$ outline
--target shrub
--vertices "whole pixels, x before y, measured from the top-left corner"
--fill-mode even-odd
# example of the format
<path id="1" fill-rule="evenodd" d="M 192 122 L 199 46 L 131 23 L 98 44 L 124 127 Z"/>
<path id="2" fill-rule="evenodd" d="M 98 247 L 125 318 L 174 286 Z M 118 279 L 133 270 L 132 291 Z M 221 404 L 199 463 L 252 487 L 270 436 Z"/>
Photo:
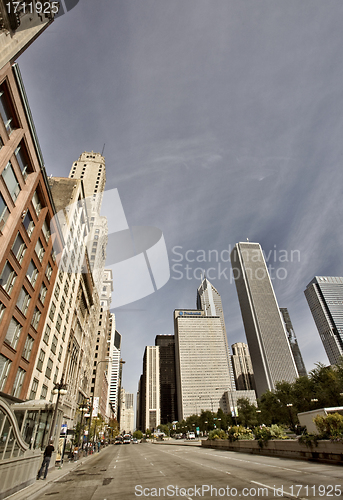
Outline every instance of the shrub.
<path id="1" fill-rule="evenodd" d="M 209 432 L 208 440 L 224 439 L 227 439 L 227 435 L 225 431 L 221 429 L 215 429 Z"/>
<path id="2" fill-rule="evenodd" d="M 317 415 L 314 419 L 315 424 L 320 434 L 320 439 L 340 440 L 339 441 L 343 439 L 343 416 L 338 413 L 333 413 L 325 417 L 323 416 Z"/>

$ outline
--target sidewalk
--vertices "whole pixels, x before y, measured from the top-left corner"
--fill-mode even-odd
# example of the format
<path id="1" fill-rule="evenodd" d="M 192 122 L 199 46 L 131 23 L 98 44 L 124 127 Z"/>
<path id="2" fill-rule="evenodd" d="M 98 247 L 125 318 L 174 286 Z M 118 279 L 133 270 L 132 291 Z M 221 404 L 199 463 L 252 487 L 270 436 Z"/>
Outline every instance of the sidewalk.
<path id="1" fill-rule="evenodd" d="M 50 485 L 53 482 L 60 479 L 71 472 L 87 462 L 93 457 L 98 456 L 98 453 L 94 453 L 94 454 L 84 457 L 79 460 L 74 462 L 70 462 L 66 459 L 62 467 L 50 468 L 46 480 L 37 480 L 32 484 L 21 490 L 5 498 L 5 500 L 34 500 L 38 494 L 41 495 Z"/>

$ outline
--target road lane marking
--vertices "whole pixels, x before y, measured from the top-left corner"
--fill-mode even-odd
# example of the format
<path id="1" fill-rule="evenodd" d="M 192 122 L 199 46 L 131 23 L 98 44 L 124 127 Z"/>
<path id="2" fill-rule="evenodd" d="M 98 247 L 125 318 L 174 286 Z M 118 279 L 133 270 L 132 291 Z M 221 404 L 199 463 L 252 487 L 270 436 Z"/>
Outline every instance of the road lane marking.
<path id="1" fill-rule="evenodd" d="M 249 481 L 260 486 L 262 486 L 271 490 L 273 490 L 273 491 L 275 495 L 275 491 L 279 491 L 279 488 L 275 488 L 268 485 L 251 480 Z M 299 497 L 290 493 L 283 492 L 283 497 L 287 497 L 296 498 L 299 500 L 308 500 L 302 497 Z"/>
<path id="2" fill-rule="evenodd" d="M 161 474 L 165 476 L 165 475 L 161 470 L 160 472 Z"/>

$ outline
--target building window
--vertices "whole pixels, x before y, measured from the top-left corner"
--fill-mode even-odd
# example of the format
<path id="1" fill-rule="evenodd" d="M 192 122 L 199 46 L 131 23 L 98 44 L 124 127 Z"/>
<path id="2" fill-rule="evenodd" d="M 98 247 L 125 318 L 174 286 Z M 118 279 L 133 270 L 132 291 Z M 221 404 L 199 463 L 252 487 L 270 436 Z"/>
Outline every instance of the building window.
<path id="1" fill-rule="evenodd" d="M 39 197 L 36 190 L 31 200 L 35 210 L 37 217 L 39 217 L 40 212 L 42 208 L 42 205 Z"/>
<path id="2" fill-rule="evenodd" d="M 38 371 L 42 372 L 42 369 L 45 356 L 45 353 L 41 348 L 40 352 L 36 367 Z"/>
<path id="3" fill-rule="evenodd" d="M 14 113 L 11 108 L 12 108 L 7 89 L 4 85 L 0 85 L 0 114 L 5 126 L 7 133 L 10 135 L 13 130 L 18 126 Z"/>
<path id="4" fill-rule="evenodd" d="M 46 278 L 47 276 L 48 281 L 50 281 L 52 274 L 53 271 L 51 266 L 49 262 L 47 265 L 47 267 L 45 272 Z"/>
<path id="5" fill-rule="evenodd" d="M 39 298 L 40 302 L 44 305 L 45 300 L 47 292 L 47 288 L 44 283 L 42 283 L 40 291 Z"/>
<path id="6" fill-rule="evenodd" d="M 36 397 L 38 387 L 38 383 L 39 383 L 37 379 L 34 379 L 32 383 L 29 399 L 32 400 L 34 400 Z"/>
<path id="7" fill-rule="evenodd" d="M 60 332 L 62 322 L 62 318 L 60 314 L 58 313 L 57 317 L 56 324 L 55 326 L 57 331 Z"/>
<path id="8" fill-rule="evenodd" d="M 27 278 L 30 282 L 33 287 L 34 287 L 35 284 L 38 276 L 38 270 L 35 265 L 33 261 L 31 260 L 27 270 L 26 275 Z"/>
<path id="9" fill-rule="evenodd" d="M 60 304 L 60 309 L 62 312 L 63 313 L 64 313 L 66 304 L 66 301 L 64 296 L 62 296 Z"/>
<path id="10" fill-rule="evenodd" d="M 19 263 L 21 264 L 26 250 L 27 248 L 21 235 L 19 231 L 12 247 L 12 251 L 16 258 Z"/>
<path id="11" fill-rule="evenodd" d="M 57 301 L 59 296 L 60 290 L 60 285 L 59 287 L 58 283 L 56 283 L 54 293 L 54 295 L 56 299 Z"/>
<path id="12" fill-rule="evenodd" d="M 62 341 L 66 340 L 65 339 L 66 333 L 66 326 L 64 326 L 63 331 L 62 337 Z"/>
<path id="13" fill-rule="evenodd" d="M 22 387 L 23 383 L 26 373 L 26 371 L 19 367 L 16 375 L 12 390 L 11 395 L 15 397 L 19 397 Z"/>
<path id="14" fill-rule="evenodd" d="M 43 384 L 40 398 L 41 399 L 43 400 L 46 399 L 47 393 L 47 389 L 48 389 L 46 385 Z"/>
<path id="15" fill-rule="evenodd" d="M 51 346 L 51 351 L 54 355 L 56 352 L 58 342 L 58 340 L 55 334 L 53 337 L 53 338 Z"/>
<path id="16" fill-rule="evenodd" d="M 8 162 L 8 163 L 2 173 L 2 177 L 5 183 L 11 197 L 14 203 L 15 203 L 16 199 L 17 199 L 21 189 L 18 181 L 13 169 L 11 162 Z"/>
<path id="17" fill-rule="evenodd" d="M 51 378 L 51 374 L 53 365 L 53 362 L 51 358 L 49 358 L 47 364 L 45 375 L 49 380 Z"/>
<path id="18" fill-rule="evenodd" d="M 45 220 L 42 227 L 42 231 L 47 244 L 48 244 L 50 237 L 51 234 L 46 220 Z"/>
<path id="19" fill-rule="evenodd" d="M 21 330 L 22 330 L 22 326 L 16 319 L 12 317 L 11 321 L 8 328 L 5 339 L 5 342 L 9 345 L 14 349 L 16 349 L 20 336 Z"/>
<path id="20" fill-rule="evenodd" d="M 31 235 L 35 226 L 29 210 L 28 210 L 23 221 L 23 224 L 29 237 L 31 237 Z"/>
<path id="21" fill-rule="evenodd" d="M 0 192 L 0 230 L 2 230 L 7 220 L 9 215 L 9 211 L 6 203 L 3 197 Z"/>
<path id="22" fill-rule="evenodd" d="M 18 147 L 15 152 L 16 158 L 24 180 L 26 180 L 28 173 L 32 172 L 32 168 L 29 167 L 28 157 L 25 146 L 24 146 L 22 142 Z"/>
<path id="23" fill-rule="evenodd" d="M 45 252 L 42 244 L 40 239 L 38 239 L 35 247 L 35 251 L 40 262 L 42 262 L 44 255 Z"/>
<path id="24" fill-rule="evenodd" d="M 64 347 L 60 346 L 58 357 L 58 361 L 60 362 L 62 357 L 63 349 L 63 348 Z"/>
<path id="25" fill-rule="evenodd" d="M 41 313 L 37 307 L 35 307 L 35 309 L 31 322 L 31 324 L 36 331 L 37 329 L 41 315 Z"/>
<path id="26" fill-rule="evenodd" d="M 43 340 L 48 346 L 49 341 L 49 337 L 51 332 L 51 327 L 48 325 L 46 325 L 45 331 L 43 339 Z"/>
<path id="27" fill-rule="evenodd" d="M 21 312 L 25 315 L 26 315 L 29 305 L 31 297 L 30 296 L 30 295 L 24 287 L 22 287 L 21 291 L 20 291 L 16 306 L 18 307 Z"/>
<path id="28" fill-rule="evenodd" d="M 56 308 L 56 306 L 54 302 L 52 302 L 50 308 L 49 314 L 49 318 L 53 321 L 54 316 Z"/>
<path id="29" fill-rule="evenodd" d="M 0 321 L 1 321 L 3 314 L 6 308 L 4 304 L 0 301 Z"/>
<path id="30" fill-rule="evenodd" d="M 16 274 L 13 268 L 7 260 L 6 263 L 0 277 L 0 284 L 5 291 L 6 291 L 8 295 L 10 295 L 17 275 Z"/>
<path id="31" fill-rule="evenodd" d="M 3 391 L 5 384 L 7 380 L 9 369 L 10 369 L 11 361 L 7 358 L 0 354 L 0 391 Z"/>
<path id="32" fill-rule="evenodd" d="M 58 367 L 56 367 L 55 372 L 54 378 L 53 381 L 54 384 L 57 384 L 58 377 L 58 373 L 59 371 Z"/>
<path id="33" fill-rule="evenodd" d="M 29 361 L 33 345 L 34 341 L 34 340 L 29 334 L 28 336 L 25 343 L 22 355 L 22 357 L 28 361 Z"/>

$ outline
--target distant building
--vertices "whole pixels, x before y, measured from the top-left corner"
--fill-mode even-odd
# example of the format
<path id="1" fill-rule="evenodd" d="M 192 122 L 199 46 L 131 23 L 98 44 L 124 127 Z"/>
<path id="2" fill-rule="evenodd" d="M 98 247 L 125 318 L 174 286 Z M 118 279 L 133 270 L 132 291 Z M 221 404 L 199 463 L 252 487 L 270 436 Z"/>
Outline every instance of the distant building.
<path id="1" fill-rule="evenodd" d="M 110 356 L 112 359 L 111 367 L 110 388 L 110 392 L 109 399 L 113 409 L 116 418 L 118 419 L 118 401 L 119 393 L 118 395 L 119 387 L 119 377 L 120 367 L 121 345 L 121 335 L 116 329 L 115 332 L 113 342 L 110 352 Z"/>
<path id="2" fill-rule="evenodd" d="M 232 353 L 231 357 L 236 386 L 237 390 L 255 390 L 255 386 L 253 369 L 250 355 L 247 344 L 243 343 L 236 343 L 231 346 Z"/>
<path id="3" fill-rule="evenodd" d="M 160 424 L 160 377 L 159 368 L 160 364 L 159 359 L 159 346 L 146 346 L 143 361 L 143 373 L 140 379 L 138 405 L 139 411 L 137 427 L 144 432 L 148 429 L 152 430 L 157 428 Z"/>
<path id="4" fill-rule="evenodd" d="M 176 383 L 175 360 L 175 339 L 174 335 L 157 335 L 155 339 L 155 345 L 159 347 L 160 371 L 160 397 L 161 419 L 161 424 L 165 424 L 177 420 L 177 404 Z"/>
<path id="5" fill-rule="evenodd" d="M 292 352 L 293 356 L 298 372 L 299 376 L 307 376 L 305 365 L 298 344 L 297 339 L 295 335 L 292 323 L 290 318 L 289 313 L 287 308 L 279 308 L 282 315 L 285 325 L 288 337 L 288 339 Z"/>
<path id="6" fill-rule="evenodd" d="M 231 390 L 236 390 L 235 381 L 232 368 L 229 348 L 228 346 L 227 335 L 221 297 L 219 293 L 213 285 L 209 281 L 205 276 L 197 291 L 197 309 L 204 310 L 206 316 L 219 316 L 221 322 L 223 334 L 223 340 L 225 347 L 225 352 L 227 356 L 227 362 L 229 367 L 231 384 L 230 387 Z"/>
<path id="7" fill-rule="evenodd" d="M 281 381 L 294 382 L 298 374 L 275 295 L 261 247 L 258 243 L 246 242 L 236 244 L 231 254 L 231 261 L 241 312 L 254 371 L 255 382 L 258 398 L 267 390 L 274 390 L 276 382 Z"/>
<path id="8" fill-rule="evenodd" d="M 331 364 L 336 364 L 343 355 L 343 277 L 316 276 L 307 286 L 304 292 L 327 355 Z"/>
<path id="9" fill-rule="evenodd" d="M 200 414 L 201 410 L 217 411 L 220 406 L 224 412 L 228 411 L 223 393 L 231 388 L 231 382 L 226 345 L 224 340 L 221 320 L 219 316 L 207 316 L 204 310 L 194 310 L 185 309 L 174 311 L 174 320 L 176 364 L 176 372 L 178 407 L 178 420 L 185 419 L 193 414 Z"/>
<path id="10" fill-rule="evenodd" d="M 121 388 L 121 398 L 120 413 L 121 411 L 120 420 L 120 431 L 127 433 L 133 433 L 135 429 L 134 428 L 134 394 L 128 393 L 125 392 L 124 388 Z"/>

